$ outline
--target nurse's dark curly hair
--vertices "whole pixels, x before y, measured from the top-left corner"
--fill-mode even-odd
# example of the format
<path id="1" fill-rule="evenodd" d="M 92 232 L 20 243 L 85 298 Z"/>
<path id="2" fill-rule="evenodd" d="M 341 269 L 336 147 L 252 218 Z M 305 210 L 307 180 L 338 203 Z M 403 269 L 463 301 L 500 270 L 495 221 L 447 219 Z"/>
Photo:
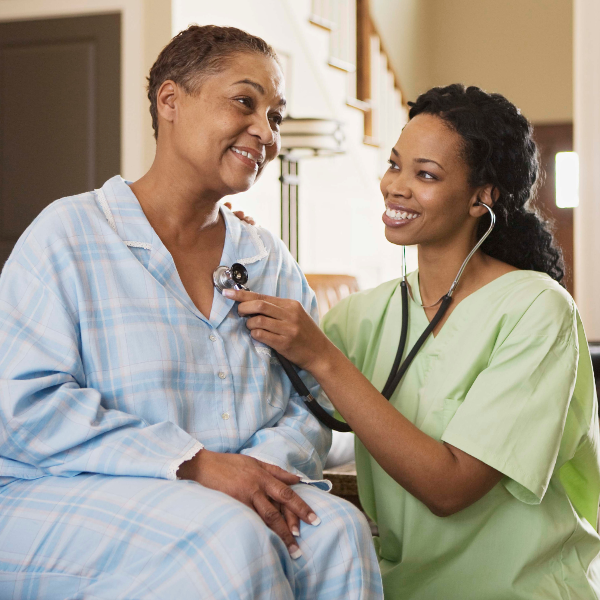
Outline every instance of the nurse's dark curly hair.
<path id="1" fill-rule="evenodd" d="M 463 152 L 471 171 L 471 183 L 474 187 L 492 184 L 499 194 L 494 206 L 497 219 L 495 228 L 481 248 L 486 254 L 521 269 L 544 272 L 561 284 L 564 274 L 564 266 L 560 249 L 555 244 L 550 226 L 532 206 L 540 177 L 539 153 L 532 136 L 532 126 L 514 105 L 500 94 L 489 94 L 477 87 L 454 84 L 444 87 L 433 88 L 418 97 L 415 103 L 410 102 L 409 120 L 422 113 L 438 116 L 464 139 Z M 478 238 L 489 228 L 489 216 L 480 218 Z"/>

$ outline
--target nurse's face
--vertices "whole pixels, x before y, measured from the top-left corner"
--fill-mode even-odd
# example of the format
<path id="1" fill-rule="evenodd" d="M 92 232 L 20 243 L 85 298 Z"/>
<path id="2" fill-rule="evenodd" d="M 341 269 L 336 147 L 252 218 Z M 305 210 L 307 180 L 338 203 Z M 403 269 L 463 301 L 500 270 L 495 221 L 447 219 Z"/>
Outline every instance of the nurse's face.
<path id="1" fill-rule="evenodd" d="M 400 245 L 430 245 L 450 242 L 457 235 L 475 235 L 476 219 L 470 212 L 479 192 L 469 184 L 469 168 L 462 156 L 462 138 L 441 119 L 433 115 L 420 114 L 408 122 L 391 153 L 390 166 L 383 178 L 380 186 L 386 206 L 383 216 L 386 237 L 390 242 Z"/>
<path id="2" fill-rule="evenodd" d="M 159 122 L 158 147 L 160 151 L 163 133 L 168 150 L 191 178 L 201 184 L 202 188 L 218 197 L 246 191 L 255 183 L 268 163 L 277 156 L 280 148 L 279 128 L 285 107 L 283 74 L 279 66 L 272 58 L 252 53 L 241 53 L 230 57 L 224 70 L 203 79 L 195 93 L 189 94 L 172 82 L 165 82 L 158 93 L 158 114 L 166 119 Z"/>

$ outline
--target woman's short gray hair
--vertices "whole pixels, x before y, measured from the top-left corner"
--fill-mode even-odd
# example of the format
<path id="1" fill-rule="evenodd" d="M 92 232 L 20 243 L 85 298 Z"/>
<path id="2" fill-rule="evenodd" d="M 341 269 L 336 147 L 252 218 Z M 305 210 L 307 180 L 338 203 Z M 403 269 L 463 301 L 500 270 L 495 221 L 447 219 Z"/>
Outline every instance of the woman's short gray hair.
<path id="1" fill-rule="evenodd" d="M 192 25 L 177 34 L 161 52 L 151 69 L 148 79 L 148 97 L 150 101 L 150 110 L 155 139 L 158 135 L 157 92 L 164 81 L 171 80 L 178 84 L 188 93 L 194 93 L 205 76 L 217 73 L 224 69 L 231 55 L 242 53 L 258 53 L 278 60 L 274 49 L 262 39 L 237 28 L 211 25 L 202 26 Z"/>

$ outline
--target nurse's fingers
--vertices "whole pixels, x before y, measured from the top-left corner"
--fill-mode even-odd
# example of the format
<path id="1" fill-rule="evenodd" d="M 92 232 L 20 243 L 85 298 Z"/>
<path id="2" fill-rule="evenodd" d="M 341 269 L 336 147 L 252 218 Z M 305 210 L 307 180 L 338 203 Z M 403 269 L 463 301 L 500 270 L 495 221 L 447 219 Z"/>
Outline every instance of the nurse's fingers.
<path id="1" fill-rule="evenodd" d="M 237 218 L 246 222 L 252 225 L 256 225 L 254 220 L 251 216 L 247 216 L 244 212 L 240 210 L 236 211 L 233 211 L 232 204 L 229 202 L 225 202 L 224 205 L 225 206 L 230 209 Z"/>
<path id="2" fill-rule="evenodd" d="M 249 330 L 263 330 L 282 336 L 294 339 L 296 332 L 293 324 L 284 320 L 268 317 L 260 314 L 249 317 L 246 322 L 246 325 Z"/>
<path id="3" fill-rule="evenodd" d="M 238 313 L 240 316 L 263 315 L 276 319 L 285 320 L 287 312 L 284 308 L 264 300 L 252 300 L 250 301 L 245 301 L 238 304 Z"/>
<path id="4" fill-rule="evenodd" d="M 283 336 L 266 331 L 262 329 L 256 329 L 249 331 L 252 338 L 272 348 L 276 351 L 281 354 L 284 349 L 288 345 L 285 338 Z M 290 361 L 296 362 L 292 357 L 286 356 Z"/>
<path id="5" fill-rule="evenodd" d="M 287 299 L 257 293 L 252 291 L 228 289 L 224 289 L 222 294 L 226 297 L 241 303 L 258 300 L 261 300 L 277 306 L 284 307 L 289 303 L 294 301 Z"/>

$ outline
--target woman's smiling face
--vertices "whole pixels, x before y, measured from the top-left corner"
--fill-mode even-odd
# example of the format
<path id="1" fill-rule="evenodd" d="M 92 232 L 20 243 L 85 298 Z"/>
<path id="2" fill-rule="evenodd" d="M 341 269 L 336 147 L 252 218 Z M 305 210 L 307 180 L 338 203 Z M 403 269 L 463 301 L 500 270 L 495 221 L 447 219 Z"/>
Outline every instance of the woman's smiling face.
<path id="1" fill-rule="evenodd" d="M 280 148 L 279 128 L 285 107 L 283 74 L 277 62 L 270 57 L 251 53 L 240 53 L 228 58 L 226 66 L 221 72 L 203 77 L 196 93 L 188 94 L 171 82 L 165 82 L 158 93 L 158 110 L 161 117 L 158 142 L 160 148 L 163 131 L 171 151 L 208 189 L 220 197 L 245 191 L 253 185 L 269 162 L 277 156 Z"/>
<path id="2" fill-rule="evenodd" d="M 474 229 L 476 221 L 468 214 L 477 191 L 469 183 L 469 168 L 462 155 L 462 138 L 437 116 L 425 114 L 419 114 L 407 123 L 390 155 L 390 166 L 381 181 L 380 187 L 386 206 L 383 217 L 386 238 L 392 243 L 399 245 L 424 245 L 440 243 L 450 240 L 466 227 Z"/>

